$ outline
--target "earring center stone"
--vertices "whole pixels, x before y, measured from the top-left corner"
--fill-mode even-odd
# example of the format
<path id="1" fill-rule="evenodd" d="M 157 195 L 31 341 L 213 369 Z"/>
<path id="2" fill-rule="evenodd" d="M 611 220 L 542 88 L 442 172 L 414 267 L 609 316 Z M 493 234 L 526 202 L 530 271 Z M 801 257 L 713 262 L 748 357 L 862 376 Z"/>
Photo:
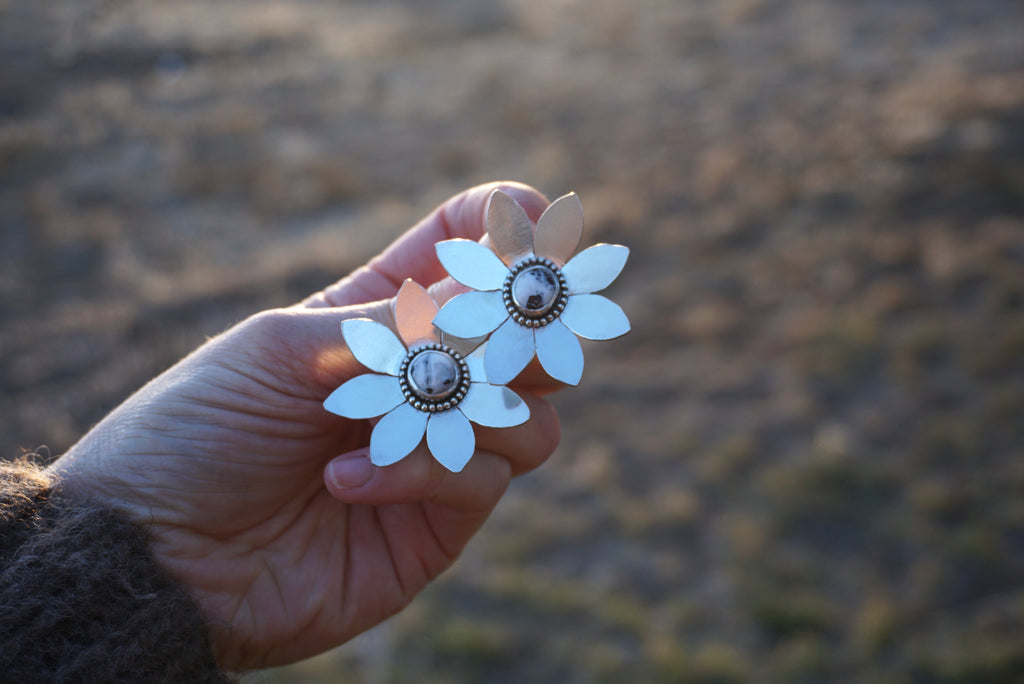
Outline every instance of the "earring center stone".
<path id="1" fill-rule="evenodd" d="M 428 349 L 418 353 L 410 360 L 407 371 L 407 378 L 411 389 L 423 399 L 431 401 L 443 400 L 455 393 L 459 386 L 461 377 L 460 369 L 456 361 L 448 354 L 442 351 Z"/>
<path id="2" fill-rule="evenodd" d="M 525 315 L 532 317 L 541 317 L 548 313 L 556 303 L 561 292 L 558 278 L 552 270 L 542 265 L 534 265 L 522 271 L 516 275 L 512 283 L 511 290 L 512 299 L 516 307 Z"/>
<path id="3" fill-rule="evenodd" d="M 506 278 L 502 292 L 503 303 L 511 318 L 521 326 L 533 328 L 546 326 L 555 321 L 568 303 L 569 292 L 566 280 L 559 267 L 550 259 L 544 257 L 532 256 L 515 265 Z"/>

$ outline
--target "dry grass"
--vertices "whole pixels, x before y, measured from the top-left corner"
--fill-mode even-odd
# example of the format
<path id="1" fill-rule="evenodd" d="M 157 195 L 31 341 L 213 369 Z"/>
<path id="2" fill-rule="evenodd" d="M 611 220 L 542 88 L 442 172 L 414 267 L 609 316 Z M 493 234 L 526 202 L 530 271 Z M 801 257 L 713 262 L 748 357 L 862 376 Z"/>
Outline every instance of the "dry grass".
<path id="1" fill-rule="evenodd" d="M 261 676 L 267 682 L 465 682 L 1018 681 L 1024 669 L 1024 466 L 1024 12 L 1013 0 L 874 0 L 563 2 L 232 0 L 217 3 L 74 0 L 27 3 L 0 0 L 0 410 L 6 456 L 47 443 L 56 455 L 128 393 L 202 340 L 250 312 L 298 299 L 356 266 L 443 198 L 467 185 L 506 176 L 533 183 L 553 196 L 574 188 L 588 211 L 588 239 L 629 243 L 632 262 L 612 293 L 634 320 L 634 332 L 623 341 L 589 346 L 584 386 L 557 399 L 565 424 L 563 446 L 548 467 L 519 481 L 463 560 L 404 614 L 334 653 Z"/>

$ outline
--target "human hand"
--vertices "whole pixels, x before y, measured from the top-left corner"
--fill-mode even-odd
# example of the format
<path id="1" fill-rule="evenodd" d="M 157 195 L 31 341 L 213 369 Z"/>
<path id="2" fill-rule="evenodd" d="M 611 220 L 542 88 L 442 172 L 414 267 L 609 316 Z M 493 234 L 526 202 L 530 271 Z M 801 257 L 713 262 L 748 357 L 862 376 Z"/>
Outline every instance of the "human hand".
<path id="1" fill-rule="evenodd" d="M 480 239 L 488 197 L 498 187 L 515 198 L 535 222 L 548 202 L 526 185 L 479 186 L 449 200 L 367 265 L 294 307 L 259 313 L 215 338 L 141 389 L 102 421 L 50 468 L 63 491 L 120 509 L 149 531 L 156 561 L 187 588 L 210 623 L 216 657 L 223 668 L 241 670 L 285 664 L 334 647 L 400 610 L 431 580 L 451 564 L 500 499 L 511 477 L 540 465 L 558 444 L 558 419 L 550 404 L 521 386 L 517 390 L 530 407 L 531 419 L 519 427 L 500 429 L 477 428 L 477 452 L 462 472 L 454 475 L 433 460 L 423 444 L 401 462 L 381 469 L 368 459 L 370 421 L 342 419 L 323 410 L 322 400 L 344 381 L 365 371 L 342 345 L 340 321 L 359 316 L 389 321 L 389 301 L 407 277 L 427 285 L 445 277 L 432 245 L 453 237 Z"/>

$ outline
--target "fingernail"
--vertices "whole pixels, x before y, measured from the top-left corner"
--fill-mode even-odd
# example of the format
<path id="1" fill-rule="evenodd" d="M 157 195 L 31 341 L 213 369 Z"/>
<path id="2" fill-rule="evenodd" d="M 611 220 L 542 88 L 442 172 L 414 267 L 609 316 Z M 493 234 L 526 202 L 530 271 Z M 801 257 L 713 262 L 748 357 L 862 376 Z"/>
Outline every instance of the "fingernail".
<path id="1" fill-rule="evenodd" d="M 361 454 L 337 459 L 331 462 L 328 467 L 328 476 L 337 489 L 351 489 L 359 487 L 367 483 L 373 475 L 374 467 L 367 455 Z"/>

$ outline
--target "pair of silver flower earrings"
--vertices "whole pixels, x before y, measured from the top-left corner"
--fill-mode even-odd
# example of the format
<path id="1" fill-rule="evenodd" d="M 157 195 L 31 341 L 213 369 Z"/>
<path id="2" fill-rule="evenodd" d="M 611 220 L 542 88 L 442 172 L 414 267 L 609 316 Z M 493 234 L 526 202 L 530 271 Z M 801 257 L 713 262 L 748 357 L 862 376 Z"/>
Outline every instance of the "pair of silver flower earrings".
<path id="1" fill-rule="evenodd" d="M 432 456 L 451 472 L 461 472 L 474 453 L 476 440 L 472 424 L 503 429 L 527 422 L 530 408 L 508 385 L 536 356 L 543 370 L 554 379 L 575 387 L 581 379 L 585 359 L 577 336 L 593 340 L 610 340 L 628 332 L 631 325 L 619 305 L 596 293 L 612 283 L 624 267 L 630 250 L 622 245 L 597 244 L 575 255 L 583 233 L 583 208 L 574 192 L 559 198 L 546 209 L 534 228 L 523 208 L 508 195 L 496 190 L 489 199 L 487 227 L 491 248 L 463 238 L 436 243 L 436 254 L 451 278 L 471 289 L 439 307 L 428 292 L 410 279 L 404 283 L 393 302 L 396 332 L 371 319 L 349 319 L 340 324 L 343 338 L 356 360 L 371 371 L 345 382 L 323 402 L 327 411 L 353 420 L 382 416 L 370 435 L 370 460 L 379 467 L 396 463 L 413 451 L 425 436 Z"/>

